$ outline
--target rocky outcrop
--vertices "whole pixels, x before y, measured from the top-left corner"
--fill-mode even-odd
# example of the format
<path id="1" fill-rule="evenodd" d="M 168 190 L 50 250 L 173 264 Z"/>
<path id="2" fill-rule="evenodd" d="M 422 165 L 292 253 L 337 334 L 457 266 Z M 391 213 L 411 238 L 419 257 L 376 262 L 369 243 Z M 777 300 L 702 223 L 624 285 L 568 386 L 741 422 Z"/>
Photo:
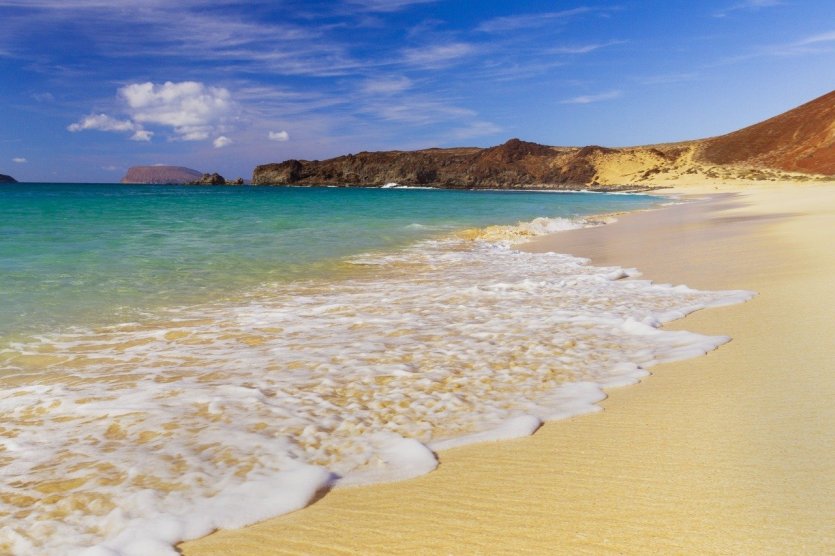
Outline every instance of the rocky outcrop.
<path id="1" fill-rule="evenodd" d="M 224 177 L 217 173 L 204 173 L 199 180 L 189 182 L 189 184 L 194 185 L 226 185 L 226 181 Z"/>
<path id="2" fill-rule="evenodd" d="M 120 183 L 131 184 L 185 184 L 196 181 L 202 178 L 201 172 L 188 168 L 176 166 L 135 166 L 130 168 Z"/>
<path id="3" fill-rule="evenodd" d="M 2 174 L 0 174 L 0 183 L 17 183 L 17 180 L 16 180 L 12 177 L 8 175 Z"/>
<path id="4" fill-rule="evenodd" d="M 292 160 L 258 166 L 253 173 L 253 184 L 375 186 L 393 183 L 409 186 L 428 186 L 450 188 L 482 188 L 615 189 L 622 185 L 632 189 L 669 183 L 685 176 L 710 178 L 767 180 L 812 178 L 786 176 L 785 171 L 835 176 L 835 91 L 802 106 L 753 126 L 719 137 L 677 143 L 625 148 L 585 147 L 554 147 L 513 139 L 501 145 L 484 149 L 472 148 L 429 149 L 414 151 L 363 152 L 321 161 Z"/>
<path id="5" fill-rule="evenodd" d="M 210 173 L 212 174 L 204 173 L 200 179 L 187 183 L 190 185 L 242 185 L 245 183 L 243 178 L 237 178 L 234 180 L 226 180 L 224 177 L 217 173 Z"/>

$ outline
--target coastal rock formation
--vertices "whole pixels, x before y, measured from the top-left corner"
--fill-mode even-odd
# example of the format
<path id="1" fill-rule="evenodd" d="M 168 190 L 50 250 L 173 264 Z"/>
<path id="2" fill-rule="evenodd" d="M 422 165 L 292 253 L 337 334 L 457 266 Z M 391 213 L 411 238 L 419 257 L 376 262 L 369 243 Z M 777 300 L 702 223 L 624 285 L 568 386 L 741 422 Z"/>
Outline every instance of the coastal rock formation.
<path id="1" fill-rule="evenodd" d="M 201 179 L 202 175 L 201 172 L 188 168 L 175 166 L 136 166 L 129 168 L 125 176 L 122 178 L 121 183 L 130 184 L 185 184 Z"/>
<path id="2" fill-rule="evenodd" d="M 684 178 L 708 178 L 764 180 L 789 179 L 813 179 L 806 175 L 787 176 L 786 172 L 835 175 L 835 91 L 811 102 L 763 122 L 723 136 L 685 142 L 622 148 L 586 147 L 554 147 L 513 139 L 501 145 L 484 149 L 471 147 L 406 151 L 362 152 L 320 161 L 293 160 L 257 166 L 251 183 L 258 185 L 310 185 L 381 186 L 392 183 L 408 186 L 426 186 L 452 188 L 638 189 L 660 185 Z"/>
<path id="3" fill-rule="evenodd" d="M 244 185 L 244 181 L 243 178 L 237 178 L 233 180 L 227 180 L 221 175 L 217 173 L 206 173 L 198 180 L 189 182 L 189 185 Z"/>
<path id="4" fill-rule="evenodd" d="M 253 175 L 253 184 L 348 185 L 379 186 L 389 183 L 414 186 L 432 186 L 450 188 L 530 188 L 534 187 L 569 188 L 579 184 L 590 184 L 594 182 L 595 170 L 592 160 L 595 154 L 607 151 L 601 147 L 569 148 L 550 147 L 516 139 L 512 139 L 501 145 L 484 149 L 472 148 L 430 149 L 413 151 L 363 152 L 323 161 L 307 161 L 291 160 L 280 163 L 258 166 Z"/>
<path id="5" fill-rule="evenodd" d="M 2 174 L 0 174 L 0 183 L 17 183 L 17 180 L 16 180 L 12 177 L 8 175 Z"/>
<path id="6" fill-rule="evenodd" d="M 189 182 L 189 184 L 196 185 L 224 185 L 227 183 L 224 177 L 217 173 L 204 173 L 199 180 Z"/>

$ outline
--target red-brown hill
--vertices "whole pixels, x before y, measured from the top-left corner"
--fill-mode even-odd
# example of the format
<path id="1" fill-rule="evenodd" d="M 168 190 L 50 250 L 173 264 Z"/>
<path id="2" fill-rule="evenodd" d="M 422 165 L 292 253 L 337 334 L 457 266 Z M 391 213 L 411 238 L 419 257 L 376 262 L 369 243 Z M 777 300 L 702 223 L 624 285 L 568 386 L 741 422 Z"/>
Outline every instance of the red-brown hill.
<path id="1" fill-rule="evenodd" d="M 722 136 L 705 140 L 698 158 L 702 161 L 717 164 L 737 164 L 800 172 L 830 175 L 835 174 L 835 90 L 825 95 L 770 119 Z"/>

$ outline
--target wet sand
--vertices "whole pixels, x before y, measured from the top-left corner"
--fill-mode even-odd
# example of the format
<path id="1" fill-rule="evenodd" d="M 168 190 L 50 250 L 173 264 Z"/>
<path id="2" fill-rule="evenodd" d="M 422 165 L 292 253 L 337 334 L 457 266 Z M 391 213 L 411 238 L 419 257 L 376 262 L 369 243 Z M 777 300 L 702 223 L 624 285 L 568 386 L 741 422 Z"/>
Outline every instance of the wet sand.
<path id="1" fill-rule="evenodd" d="M 624 216 L 610 226 L 559 233 L 533 242 L 527 249 L 566 252 L 591 258 L 596 263 L 640 268 L 645 278 L 706 289 L 750 289 L 760 294 L 749 303 L 697 312 L 666 327 L 733 336 L 733 341 L 704 357 L 656 366 L 640 385 L 610 390 L 602 412 L 546 424 L 533 437 L 470 446 L 441 452 L 437 471 L 403 483 L 331 490 L 306 509 L 236 531 L 223 531 L 179 547 L 186 555 L 349 554 L 693 554 L 835 554 L 835 281 L 835 185 L 768 184 L 694 203 Z"/>

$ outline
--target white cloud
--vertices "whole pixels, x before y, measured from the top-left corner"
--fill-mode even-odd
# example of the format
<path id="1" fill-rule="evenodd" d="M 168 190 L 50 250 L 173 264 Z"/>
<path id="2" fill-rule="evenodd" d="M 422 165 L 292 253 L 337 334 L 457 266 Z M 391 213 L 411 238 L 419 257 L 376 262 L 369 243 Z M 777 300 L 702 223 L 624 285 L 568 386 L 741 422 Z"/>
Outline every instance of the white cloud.
<path id="1" fill-rule="evenodd" d="M 574 97 L 561 101 L 562 104 L 587 104 L 614 99 L 621 96 L 622 92 L 618 90 L 615 90 L 593 95 L 583 95 Z"/>
<path id="2" fill-rule="evenodd" d="M 119 120 L 102 113 L 86 116 L 78 122 L 71 124 L 66 128 L 71 132 L 76 132 L 84 130 L 114 131 L 119 132 L 130 131 L 134 131 L 138 129 L 135 123 L 129 120 Z"/>
<path id="3" fill-rule="evenodd" d="M 11 160 L 15 163 L 20 163 L 18 164 L 27 163 L 27 159 L 23 157 L 15 157 Z"/>
<path id="4" fill-rule="evenodd" d="M 277 132 L 269 131 L 268 138 L 273 141 L 285 142 L 289 140 L 289 135 L 287 131 L 282 130 Z"/>
<path id="5" fill-rule="evenodd" d="M 151 141 L 152 137 L 155 134 L 151 131 L 139 129 L 130 137 L 130 140 L 137 141 L 142 141 L 147 142 Z"/>
<path id="6" fill-rule="evenodd" d="M 235 107 L 229 91 L 224 88 L 207 86 L 199 82 L 187 81 L 178 83 L 170 82 L 159 84 L 148 82 L 128 85 L 119 89 L 119 96 L 126 101 L 132 120 L 139 124 L 155 124 L 172 127 L 181 140 L 206 140 L 230 117 Z"/>
<path id="7" fill-rule="evenodd" d="M 229 138 L 225 136 L 218 136 L 213 142 L 213 146 L 216 148 L 222 148 L 234 142 Z"/>
<path id="8" fill-rule="evenodd" d="M 118 95 L 124 105 L 129 118 L 122 120 L 103 113 L 89 115 L 67 127 L 68 131 L 96 130 L 114 132 L 133 132 L 130 140 L 146 142 L 151 140 L 156 132 L 145 129 L 146 125 L 155 125 L 172 128 L 176 138 L 183 140 L 205 140 L 228 129 L 228 123 L 237 111 L 237 105 L 232 100 L 230 92 L 224 88 L 207 86 L 199 82 L 187 81 L 178 83 L 170 82 L 159 84 L 149 82 L 126 85 L 118 90 Z M 222 147 L 229 143 L 229 138 L 224 138 Z"/>

